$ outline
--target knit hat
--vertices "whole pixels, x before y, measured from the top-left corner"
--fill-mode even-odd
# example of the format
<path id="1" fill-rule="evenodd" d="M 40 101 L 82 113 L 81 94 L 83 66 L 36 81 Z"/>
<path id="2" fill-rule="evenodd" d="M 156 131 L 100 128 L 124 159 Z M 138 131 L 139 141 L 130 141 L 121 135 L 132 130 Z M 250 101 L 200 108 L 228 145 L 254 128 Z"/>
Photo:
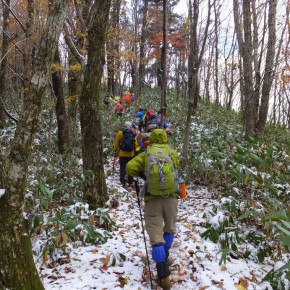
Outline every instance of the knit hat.
<path id="1" fill-rule="evenodd" d="M 150 133 L 143 133 L 142 138 L 142 140 L 147 139 L 151 138 L 150 137 Z"/>
<path id="2" fill-rule="evenodd" d="M 130 127 L 128 128 L 132 127 L 132 123 L 130 121 L 126 121 L 124 124 L 124 127 Z"/>
<path id="3" fill-rule="evenodd" d="M 149 124 L 146 129 L 147 132 L 149 132 L 153 129 L 156 129 L 157 128 L 156 124 Z"/>

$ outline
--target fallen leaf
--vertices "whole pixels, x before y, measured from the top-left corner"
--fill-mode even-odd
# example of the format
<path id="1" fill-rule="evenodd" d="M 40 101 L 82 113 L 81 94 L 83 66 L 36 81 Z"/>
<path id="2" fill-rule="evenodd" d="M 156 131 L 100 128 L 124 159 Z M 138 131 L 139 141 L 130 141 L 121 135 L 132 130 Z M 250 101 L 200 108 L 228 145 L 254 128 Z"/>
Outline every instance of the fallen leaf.
<path id="1" fill-rule="evenodd" d="M 125 273 L 125 271 L 121 272 L 113 271 L 114 274 L 121 275 Z"/>
<path id="2" fill-rule="evenodd" d="M 248 286 L 248 281 L 246 279 L 240 278 L 239 282 L 240 286 L 241 284 L 246 290 Z"/>
<path id="3" fill-rule="evenodd" d="M 245 288 L 240 284 L 235 284 L 235 288 L 239 290 L 244 290 L 247 288 Z"/>
<path id="4" fill-rule="evenodd" d="M 220 270 L 222 271 L 226 271 L 227 270 L 226 266 L 222 266 Z"/>
<path id="5" fill-rule="evenodd" d="M 108 255 L 104 258 L 100 258 L 101 262 L 103 263 L 103 267 L 107 267 L 110 261 L 111 257 L 110 253 L 109 255 Z"/>

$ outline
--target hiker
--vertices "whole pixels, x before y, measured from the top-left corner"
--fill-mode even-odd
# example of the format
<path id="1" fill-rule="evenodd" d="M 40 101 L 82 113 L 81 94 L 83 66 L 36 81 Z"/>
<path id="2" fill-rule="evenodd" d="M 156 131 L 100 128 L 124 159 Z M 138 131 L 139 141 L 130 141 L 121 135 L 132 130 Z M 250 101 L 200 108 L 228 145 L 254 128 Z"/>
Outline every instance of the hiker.
<path id="1" fill-rule="evenodd" d="M 130 98 L 132 104 L 135 100 L 135 94 L 133 93 L 131 93 Z"/>
<path id="2" fill-rule="evenodd" d="M 134 156 L 134 151 L 137 146 L 135 137 L 136 135 L 132 126 L 131 122 L 127 121 L 126 121 L 122 130 L 118 131 L 115 138 L 114 145 L 113 154 L 115 154 L 119 149 L 119 154 L 120 176 L 120 181 L 122 185 L 125 189 L 129 189 L 132 187 L 133 183 L 133 177 L 130 175 L 128 175 L 126 183 L 126 165 Z"/>
<path id="3" fill-rule="evenodd" d="M 113 95 L 112 94 L 108 94 L 104 97 L 103 102 L 106 106 L 109 106 L 110 103 L 113 103 L 114 99 Z"/>
<path id="4" fill-rule="evenodd" d="M 114 110 L 116 115 L 118 116 L 122 116 L 124 114 L 124 110 L 125 111 L 123 106 L 120 102 L 114 101 Z"/>
<path id="5" fill-rule="evenodd" d="M 131 100 L 131 93 L 128 91 L 126 91 L 123 98 L 125 104 L 127 105 L 131 105 L 132 101 Z"/>
<path id="6" fill-rule="evenodd" d="M 155 114 L 153 114 L 150 121 L 149 120 L 148 124 L 146 128 L 146 132 L 152 132 L 152 130 L 153 130 L 160 127 L 160 123 L 158 118 L 157 118 Z M 163 130 L 164 128 L 168 136 L 171 136 L 171 132 L 167 123 L 164 122 L 163 125 Z"/>
<path id="7" fill-rule="evenodd" d="M 154 111 L 152 110 L 147 110 L 145 113 L 143 120 L 143 124 L 144 128 L 147 127 L 148 123 L 151 119 L 152 114 L 154 114 Z"/>
<path id="8" fill-rule="evenodd" d="M 179 163 L 177 152 L 169 146 L 166 132 L 162 129 L 154 129 L 150 136 L 150 143 L 145 152 L 141 153 L 128 162 L 125 170 L 134 177 L 141 177 L 145 175 L 146 179 L 145 184 L 145 194 L 144 199 L 145 203 L 144 212 L 145 227 L 150 239 L 150 243 L 152 247 L 152 257 L 156 264 L 159 283 L 162 289 L 170 289 L 171 283 L 169 277 L 170 274 L 169 267 L 173 260 L 169 257 L 169 251 L 173 242 L 174 236 L 176 229 L 178 197 L 179 196 L 177 167 Z"/>
<path id="9" fill-rule="evenodd" d="M 110 102 L 109 104 L 109 100 L 110 96 L 109 95 L 105 95 L 103 99 L 103 103 L 107 106 L 109 106 Z"/>
<path id="10" fill-rule="evenodd" d="M 142 152 L 144 152 L 150 143 L 150 133 L 141 132 L 136 136 L 136 140 L 138 144 L 138 146 L 135 151 L 135 156 L 141 153 Z"/>
<path id="11" fill-rule="evenodd" d="M 161 121 L 161 117 L 158 116 L 158 114 L 152 114 L 151 117 L 152 118 L 148 121 L 147 125 L 153 124 L 157 124 L 156 125 L 159 129 Z M 165 129 L 169 128 L 168 124 L 164 121 L 163 124 L 163 128 Z"/>
<path id="12" fill-rule="evenodd" d="M 146 132 L 149 133 L 150 133 L 154 130 L 158 128 L 156 125 L 157 124 L 149 124 L 146 128 Z"/>
<path id="13" fill-rule="evenodd" d="M 140 108 L 138 112 L 134 115 L 134 117 L 139 119 L 138 126 L 139 131 L 142 131 L 144 129 L 144 125 L 143 123 L 145 114 L 147 110 L 142 108 Z"/>
<path id="14" fill-rule="evenodd" d="M 114 96 L 112 95 L 114 94 L 110 94 L 110 96 L 108 100 L 110 104 L 113 104 L 115 100 Z"/>

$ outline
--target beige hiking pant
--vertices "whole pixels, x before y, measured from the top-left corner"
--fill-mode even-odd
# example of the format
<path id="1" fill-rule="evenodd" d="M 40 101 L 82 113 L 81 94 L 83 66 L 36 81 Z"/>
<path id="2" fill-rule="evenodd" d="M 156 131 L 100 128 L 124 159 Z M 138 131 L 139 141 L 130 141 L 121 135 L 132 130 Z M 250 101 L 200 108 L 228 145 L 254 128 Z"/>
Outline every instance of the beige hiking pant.
<path id="1" fill-rule="evenodd" d="M 144 213 L 145 227 L 150 239 L 150 244 L 154 245 L 166 243 L 163 238 L 163 233 L 175 233 L 178 209 L 177 210 L 178 201 L 176 197 L 165 197 L 163 198 L 153 199 L 145 202 Z"/>

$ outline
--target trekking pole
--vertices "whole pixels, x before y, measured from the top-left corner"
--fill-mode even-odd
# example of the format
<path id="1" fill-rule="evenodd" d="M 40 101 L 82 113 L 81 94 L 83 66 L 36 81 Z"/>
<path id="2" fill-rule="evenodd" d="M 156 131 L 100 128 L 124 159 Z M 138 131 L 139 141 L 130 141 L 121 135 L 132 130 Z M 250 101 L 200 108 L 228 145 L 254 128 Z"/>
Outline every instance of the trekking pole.
<path id="1" fill-rule="evenodd" d="M 113 167 L 113 172 L 117 171 L 116 170 L 116 166 L 115 168 L 116 163 L 116 159 L 117 159 L 116 153 L 113 153 L 113 165 L 112 163 Z"/>
<path id="2" fill-rule="evenodd" d="M 139 210 L 141 222 L 141 224 L 143 235 L 144 242 L 145 246 L 146 256 L 148 262 L 149 278 L 150 276 L 151 289 L 154 289 L 152 279 L 150 266 L 150 262 L 148 254 L 147 245 L 146 241 L 144 228 L 143 221 L 142 213 L 141 208 L 141 203 L 139 193 L 140 195 L 140 188 L 138 183 L 138 179 L 136 179 L 134 180 L 135 186 Z"/>

